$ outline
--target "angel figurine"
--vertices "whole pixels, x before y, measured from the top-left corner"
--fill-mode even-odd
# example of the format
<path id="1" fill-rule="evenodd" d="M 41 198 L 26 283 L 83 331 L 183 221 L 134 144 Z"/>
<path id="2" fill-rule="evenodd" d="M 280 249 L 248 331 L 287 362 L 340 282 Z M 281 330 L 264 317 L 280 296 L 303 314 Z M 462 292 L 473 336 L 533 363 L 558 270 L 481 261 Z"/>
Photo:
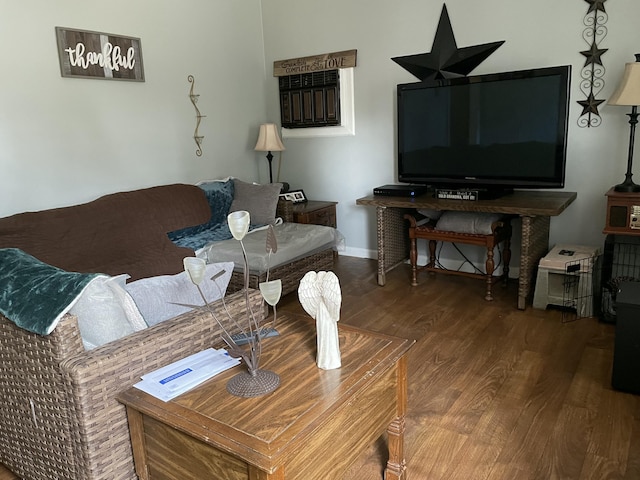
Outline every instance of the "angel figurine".
<path id="1" fill-rule="evenodd" d="M 326 370 L 341 368 L 341 362 L 337 323 L 339 319 L 341 303 L 341 291 L 337 276 L 332 272 L 322 271 L 318 272 L 310 271 L 300 281 L 298 292 L 299 300 L 305 311 L 316 320 L 317 338 L 317 357 L 316 361 L 319 368 Z"/>

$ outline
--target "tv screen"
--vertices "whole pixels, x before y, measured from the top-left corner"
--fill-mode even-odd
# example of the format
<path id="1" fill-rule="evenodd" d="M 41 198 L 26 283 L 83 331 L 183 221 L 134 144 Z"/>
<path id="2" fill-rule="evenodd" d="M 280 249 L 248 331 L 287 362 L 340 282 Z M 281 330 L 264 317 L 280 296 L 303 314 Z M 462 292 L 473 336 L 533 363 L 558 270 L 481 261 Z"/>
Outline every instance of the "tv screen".
<path id="1" fill-rule="evenodd" d="M 427 184 L 437 187 L 499 189 L 528 188 L 562 188 L 564 184 L 569 95 L 570 65 L 519 71 L 397 85 L 398 178 L 400 182 Z"/>

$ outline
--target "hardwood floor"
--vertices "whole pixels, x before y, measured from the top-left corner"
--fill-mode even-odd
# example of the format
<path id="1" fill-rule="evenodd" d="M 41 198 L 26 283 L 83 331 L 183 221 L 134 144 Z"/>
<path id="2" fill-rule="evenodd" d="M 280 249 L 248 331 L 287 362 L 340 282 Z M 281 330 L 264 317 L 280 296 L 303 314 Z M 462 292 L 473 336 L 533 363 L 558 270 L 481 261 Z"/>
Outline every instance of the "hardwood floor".
<path id="1" fill-rule="evenodd" d="M 515 279 L 506 289 L 496 286 L 494 302 L 484 301 L 484 282 L 461 277 L 421 274 L 419 287 L 409 286 L 409 267 L 402 266 L 388 274 L 386 287 L 378 287 L 375 282 L 376 262 L 341 256 L 336 270 L 341 281 L 343 296 L 341 322 L 417 340 L 409 355 L 409 399 L 405 444 L 409 479 L 424 480 L 628 479 L 640 479 L 640 396 L 613 391 L 610 382 L 615 327 L 592 318 L 563 323 L 562 311 L 516 310 L 517 288 Z M 344 480 L 381 479 L 386 456 L 384 438 L 349 470 Z M 281 310 L 302 311 L 294 295 L 281 304 Z M 573 317 L 565 314 L 564 321 Z"/>
<path id="2" fill-rule="evenodd" d="M 516 310 L 517 290 L 515 279 L 506 289 L 496 285 L 493 302 L 484 301 L 484 282 L 462 277 L 421 274 L 418 287 L 409 286 L 409 266 L 401 266 L 388 274 L 386 287 L 378 287 L 375 281 L 376 262 L 369 260 L 340 256 L 336 269 L 344 295 L 340 322 L 417 340 L 409 355 L 409 400 L 405 440 L 408 476 L 412 480 L 508 480 L 551 479 L 640 480 L 640 396 L 615 391 L 609 386 L 615 327 L 592 318 L 563 323 L 563 314 L 556 310 Z M 343 480 L 380 480 L 386 459 L 386 441 L 383 436 L 349 471 Z M 293 293 L 280 302 L 279 311 L 304 312 Z M 0 480 L 16 479 L 0 466 Z"/>

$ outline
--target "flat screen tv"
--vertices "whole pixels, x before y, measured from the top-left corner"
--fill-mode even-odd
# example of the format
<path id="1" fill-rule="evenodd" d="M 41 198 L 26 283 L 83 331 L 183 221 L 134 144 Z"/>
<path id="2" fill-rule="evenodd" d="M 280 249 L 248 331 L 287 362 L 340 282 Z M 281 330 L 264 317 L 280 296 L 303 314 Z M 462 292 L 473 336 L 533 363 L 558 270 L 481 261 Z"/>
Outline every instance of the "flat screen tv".
<path id="1" fill-rule="evenodd" d="M 398 181 L 406 183 L 427 184 L 437 188 L 447 188 L 509 191 L 515 188 L 560 188 L 564 186 L 569 102 L 570 65 L 397 85 Z"/>

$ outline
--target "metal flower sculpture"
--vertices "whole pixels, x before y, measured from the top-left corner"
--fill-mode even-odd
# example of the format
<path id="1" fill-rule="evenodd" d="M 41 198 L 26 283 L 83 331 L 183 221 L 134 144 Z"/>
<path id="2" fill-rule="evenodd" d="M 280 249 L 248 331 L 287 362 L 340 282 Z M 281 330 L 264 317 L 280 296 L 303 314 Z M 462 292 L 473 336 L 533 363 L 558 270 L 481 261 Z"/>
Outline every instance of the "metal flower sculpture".
<path id="1" fill-rule="evenodd" d="M 229 214 L 227 220 L 232 236 L 239 241 L 242 249 L 244 266 L 244 288 L 247 317 L 242 319 L 233 318 L 223 301 L 225 317 L 221 318 L 216 314 L 207 301 L 200 285 L 204 278 L 206 263 L 204 259 L 193 257 L 185 257 L 184 262 L 184 267 L 198 291 L 211 315 L 221 328 L 221 337 L 227 345 L 227 351 L 231 356 L 242 359 L 247 366 L 247 370 L 233 377 L 227 384 L 227 391 L 234 395 L 244 397 L 254 397 L 269 393 L 276 389 L 280 383 L 280 378 L 276 373 L 259 368 L 262 346 L 262 340 L 266 331 L 262 326 L 251 308 L 249 297 L 249 272 L 247 254 L 242 240 L 248 232 L 250 221 L 250 214 L 245 211 L 237 211 Z M 274 310 L 273 325 L 276 321 L 276 305 L 280 299 L 282 291 L 281 279 L 269 281 L 269 270 L 267 266 L 267 274 L 266 281 L 259 284 L 259 288 L 263 298 Z M 266 249 L 269 256 L 277 251 L 277 242 L 273 228 L 270 224 L 267 236 Z M 238 330 L 239 334 L 230 334 Z M 215 282 L 217 277 L 210 279 Z"/>

